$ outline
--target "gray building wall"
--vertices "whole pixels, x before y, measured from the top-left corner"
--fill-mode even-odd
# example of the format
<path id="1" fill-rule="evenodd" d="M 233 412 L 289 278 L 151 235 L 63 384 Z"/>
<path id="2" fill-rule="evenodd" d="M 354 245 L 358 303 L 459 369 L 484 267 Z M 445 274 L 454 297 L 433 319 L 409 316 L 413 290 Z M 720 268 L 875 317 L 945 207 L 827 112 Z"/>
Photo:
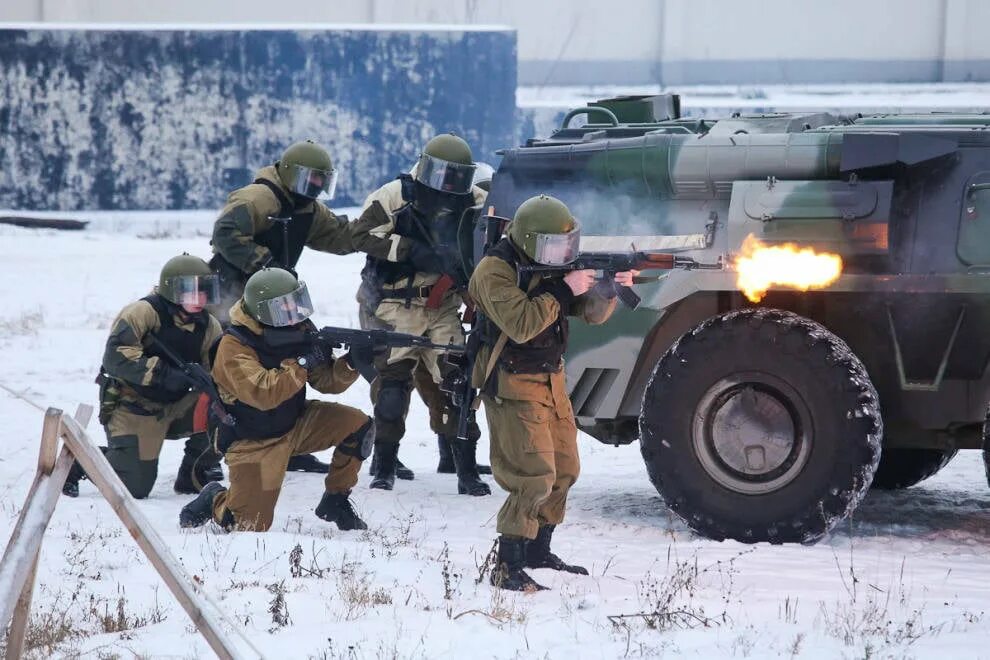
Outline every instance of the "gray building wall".
<path id="1" fill-rule="evenodd" d="M 624 0 L 618 3 L 587 0 L 354 0 L 286 5 L 265 0 L 171 0 L 167 2 L 135 2 L 131 0 L 6 0 L 0 4 L 0 21 L 87 22 L 243 23 L 269 26 L 281 23 L 402 23 L 497 24 L 514 26 L 518 32 L 518 80 L 522 85 L 822 83 L 829 82 L 921 82 L 990 80 L 990 39 L 986 39 L 986 26 L 990 24 L 990 3 L 985 0 L 678 0 Z"/>

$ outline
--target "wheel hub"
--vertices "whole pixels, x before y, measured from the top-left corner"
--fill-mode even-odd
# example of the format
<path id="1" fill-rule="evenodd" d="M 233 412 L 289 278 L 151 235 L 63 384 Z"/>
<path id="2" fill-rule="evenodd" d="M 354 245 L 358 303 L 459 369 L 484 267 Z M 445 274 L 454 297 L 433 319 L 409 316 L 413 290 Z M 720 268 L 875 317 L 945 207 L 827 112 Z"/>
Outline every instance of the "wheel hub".
<path id="1" fill-rule="evenodd" d="M 710 388 L 699 403 L 692 430 L 694 450 L 704 469 L 720 484 L 734 491 L 749 494 L 761 494 L 777 490 L 793 480 L 805 465 L 810 451 L 810 414 L 798 392 L 777 377 L 761 373 L 746 373 L 723 379 Z"/>

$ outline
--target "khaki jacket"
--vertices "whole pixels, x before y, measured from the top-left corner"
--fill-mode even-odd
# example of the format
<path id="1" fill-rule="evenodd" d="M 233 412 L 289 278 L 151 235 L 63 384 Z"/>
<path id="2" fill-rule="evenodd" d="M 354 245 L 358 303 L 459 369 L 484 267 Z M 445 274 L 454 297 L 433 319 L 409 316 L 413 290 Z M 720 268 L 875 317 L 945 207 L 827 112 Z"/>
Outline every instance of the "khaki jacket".
<path id="1" fill-rule="evenodd" d="M 231 264 L 243 272 L 250 274 L 260 269 L 272 256 L 268 248 L 255 242 L 253 237 L 268 230 L 274 223 L 268 218 L 281 216 L 281 206 L 274 193 L 265 185 L 252 183 L 231 193 L 214 226 L 212 245 L 215 253 L 219 253 Z M 315 200 L 309 204 L 297 210 L 302 213 L 314 212 L 314 219 L 306 240 L 305 246 L 318 251 L 340 254 L 348 254 L 354 251 L 348 229 L 348 219 L 344 216 L 338 217 L 323 204 Z M 258 171 L 255 178 L 266 179 L 278 185 L 289 198 L 291 194 L 281 183 L 274 166 L 268 166 Z"/>
<path id="2" fill-rule="evenodd" d="M 376 258 L 393 262 L 407 261 L 411 243 L 409 239 L 394 233 L 395 221 L 394 217 L 397 211 L 408 203 L 402 197 L 401 182 L 396 178 L 370 194 L 365 201 L 361 215 L 350 227 L 353 246 L 357 250 Z M 385 288 L 402 288 L 410 286 L 430 286 L 440 278 L 437 274 L 416 273 L 411 284 L 406 277 Z M 475 204 L 483 204 L 487 193 L 475 185 L 473 192 Z M 425 305 L 425 299 L 413 298 L 412 304 Z M 451 290 L 445 296 L 455 296 L 455 291 Z"/>
<path id="3" fill-rule="evenodd" d="M 242 343 L 234 336 L 227 334 L 220 341 L 212 371 L 212 375 L 222 399 L 228 404 L 238 400 L 254 408 L 262 410 L 272 410 L 295 395 L 308 383 L 318 391 L 328 394 L 337 394 L 346 390 L 358 377 L 358 372 L 350 368 L 344 359 L 334 359 L 330 364 L 320 365 L 308 372 L 293 358 L 284 359 L 278 368 L 267 369 L 262 365 L 255 351 Z M 263 332 L 263 327 L 247 314 L 240 299 L 230 310 L 231 324 L 259 335 Z"/>
<path id="4" fill-rule="evenodd" d="M 517 285 L 517 272 L 501 258 L 487 256 L 480 261 L 469 282 L 469 294 L 481 312 L 514 342 L 525 343 L 538 335 L 558 318 L 562 307 L 550 292 L 531 297 Z M 491 378 L 497 378 L 497 396 L 506 399 L 533 401 L 552 406 L 560 410 L 570 410 L 563 368 L 552 374 L 512 374 L 496 366 Z M 616 302 L 590 292 L 576 298 L 571 314 L 591 324 L 603 324 L 614 311 Z M 482 386 L 490 355 L 490 348 L 484 345 L 476 358 L 472 381 L 473 386 L 478 388 Z"/>
<path id="5" fill-rule="evenodd" d="M 122 398 L 128 401 L 138 403 L 145 409 L 153 410 L 161 408 L 162 404 L 148 400 L 127 386 L 127 382 L 147 386 L 156 385 L 155 379 L 160 375 L 159 356 L 145 356 L 145 348 L 151 342 L 145 337 L 160 330 L 161 324 L 158 314 L 148 301 L 138 300 L 126 306 L 118 315 L 111 326 L 112 330 L 106 343 L 102 363 L 104 371 L 111 376 L 123 382 Z M 200 364 L 209 369 L 209 348 L 222 332 L 220 324 L 212 315 L 208 315 L 208 325 L 201 349 Z M 172 318 L 176 327 L 192 333 L 196 325 L 183 319 L 178 313 Z"/>

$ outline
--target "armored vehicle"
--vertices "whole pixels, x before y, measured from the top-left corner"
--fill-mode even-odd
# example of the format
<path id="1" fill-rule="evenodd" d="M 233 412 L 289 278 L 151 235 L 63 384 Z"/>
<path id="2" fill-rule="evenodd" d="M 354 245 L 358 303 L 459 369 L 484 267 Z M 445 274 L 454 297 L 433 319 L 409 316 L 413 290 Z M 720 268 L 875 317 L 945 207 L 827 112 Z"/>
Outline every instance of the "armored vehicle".
<path id="1" fill-rule="evenodd" d="M 980 449 L 990 383 L 990 114 L 938 114 L 836 116 L 825 113 L 737 114 L 721 119 L 680 118 L 676 95 L 606 99 L 572 111 L 554 134 L 504 151 L 487 200 L 495 215 L 510 217 L 522 201 L 541 192 L 563 199 L 583 225 L 582 251 L 660 250 L 726 266 L 720 270 L 671 269 L 636 287 L 643 303 L 635 310 L 620 308 L 606 326 L 573 326 L 566 366 L 569 391 L 580 428 L 604 443 L 623 445 L 639 440 L 649 476 L 667 505 L 703 536 L 747 542 L 815 542 L 852 511 L 869 488 L 903 489 L 935 474 L 961 449 Z M 769 246 L 788 244 L 841 256 L 842 274 L 825 288 L 802 291 L 776 284 L 756 303 L 739 292 L 735 265 L 749 235 Z M 582 126 L 569 125 L 580 114 L 587 117 Z"/>

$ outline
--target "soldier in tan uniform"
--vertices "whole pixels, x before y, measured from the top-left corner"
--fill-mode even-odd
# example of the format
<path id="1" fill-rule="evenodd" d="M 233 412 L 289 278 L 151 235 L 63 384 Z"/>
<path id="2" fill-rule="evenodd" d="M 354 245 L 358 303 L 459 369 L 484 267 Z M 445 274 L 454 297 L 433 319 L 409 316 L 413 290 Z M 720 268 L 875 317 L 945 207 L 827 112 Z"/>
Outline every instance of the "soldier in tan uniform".
<path id="1" fill-rule="evenodd" d="M 338 217 L 317 198 L 323 193 L 332 198 L 338 175 L 326 150 L 309 140 L 291 145 L 274 164 L 259 170 L 253 183 L 231 193 L 215 224 L 211 243 L 215 254 L 210 264 L 221 278 L 223 302 L 217 309 L 218 318 L 227 324 L 226 310 L 242 295 L 245 283 L 252 274 L 265 267 L 281 267 L 293 272 L 304 247 L 335 254 L 353 253 L 346 217 Z M 326 473 L 328 466 L 310 454 L 292 457 L 288 469 Z"/>
<path id="2" fill-rule="evenodd" d="M 198 493 L 204 484 L 223 479 L 218 456 L 210 449 L 206 434 L 193 428 L 194 411 L 199 395 L 190 391 L 190 383 L 178 366 L 170 362 L 153 338 L 165 344 L 167 349 L 185 362 L 199 364 L 209 369 L 208 349 L 221 333 L 220 323 L 203 308 L 217 301 L 218 293 L 216 278 L 202 259 L 185 254 L 169 259 L 161 270 L 158 287 L 153 293 L 125 307 L 114 321 L 106 344 L 100 372 L 100 421 L 106 430 L 108 445 L 102 452 L 132 495 L 139 499 L 147 497 L 157 478 L 159 456 L 165 439 L 186 438 L 185 452 L 173 489 L 179 493 Z M 78 465 L 74 463 L 62 492 L 72 497 L 78 496 L 78 481 L 86 475 Z"/>
<path id="3" fill-rule="evenodd" d="M 577 255 L 581 228 L 562 201 L 543 195 L 526 200 L 518 209 L 504 237 L 481 259 L 470 280 L 469 292 L 483 318 L 481 330 L 484 343 L 476 358 L 473 385 L 480 389 L 489 425 L 492 469 L 498 484 L 509 493 L 497 517 L 499 567 L 492 573 L 492 583 L 501 588 L 523 591 L 543 589 L 523 568 L 545 568 L 587 575 L 585 568 L 565 563 L 549 549 L 554 528 L 563 521 L 567 494 L 580 473 L 574 416 L 565 386 L 563 355 L 567 348 L 568 316 L 576 316 L 594 325 L 606 321 L 616 305 L 593 291 L 595 270 L 570 271 L 565 277 L 520 277 L 516 266 L 530 261 L 554 266 L 571 262 Z M 614 277 L 621 285 L 631 286 L 634 272 L 624 272 Z"/>
<path id="4" fill-rule="evenodd" d="M 211 425 L 211 433 L 229 468 L 230 489 L 212 483 L 180 511 L 180 526 L 200 526 L 212 517 L 223 528 L 266 532 L 270 527 L 290 456 L 335 447 L 330 470 L 325 480 L 325 492 L 315 511 L 317 517 L 335 523 L 342 531 L 368 528 L 352 507 L 348 496 L 357 479 L 360 465 L 370 453 L 373 436 L 373 422 L 366 414 L 349 406 L 306 398 L 306 384 L 325 394 L 344 392 L 359 376 L 346 359 L 327 355 L 306 334 L 315 328 L 308 319 L 313 307 L 305 284 L 283 269 L 269 268 L 255 273 L 247 282 L 243 298 L 230 309 L 231 323 L 218 345 L 212 373 L 227 412 L 236 420 L 233 426 Z"/>
<path id="5" fill-rule="evenodd" d="M 454 135 L 442 135 L 428 141 L 412 174 L 403 174 L 370 195 L 360 218 L 351 225 L 354 248 L 368 254 L 358 298 L 363 307 L 362 324 L 428 337 L 434 342 L 464 344 L 460 313 L 466 279 L 457 241 L 459 224 L 466 211 L 484 200 L 485 192 L 471 183 L 475 167 L 469 145 Z M 437 384 L 451 367 L 431 350 L 401 348 L 376 358 L 378 377 L 372 387 L 376 432 L 371 488 L 392 489 L 397 473 L 399 443 L 403 435 L 416 370 L 426 370 Z M 421 393 L 431 409 L 431 426 L 445 437 L 451 445 L 460 494 L 490 495 L 490 486 L 480 479 L 475 454 L 480 431 L 472 418 L 467 440 L 456 440 L 457 416 L 449 399 L 423 387 Z"/>

